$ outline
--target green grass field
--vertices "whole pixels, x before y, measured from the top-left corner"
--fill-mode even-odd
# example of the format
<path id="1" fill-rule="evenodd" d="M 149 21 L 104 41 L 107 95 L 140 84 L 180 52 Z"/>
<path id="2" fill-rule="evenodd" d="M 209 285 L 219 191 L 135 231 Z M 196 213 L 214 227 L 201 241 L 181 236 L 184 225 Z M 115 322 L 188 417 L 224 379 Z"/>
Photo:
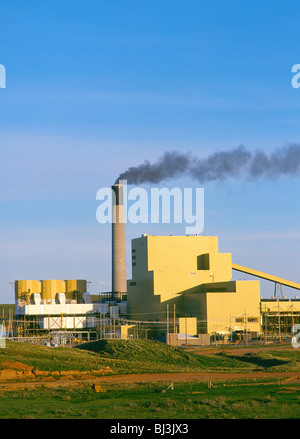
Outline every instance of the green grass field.
<path id="1" fill-rule="evenodd" d="M 227 350 L 215 355 L 196 353 L 148 340 L 122 341 L 102 341 L 82 344 L 76 348 L 55 348 L 7 341 L 6 348 L 0 350 L 0 368 L 3 362 L 20 362 L 44 371 L 78 370 L 83 371 L 100 369 L 109 366 L 115 374 L 171 372 L 240 372 L 240 378 L 233 381 L 215 381 L 211 387 L 207 381 L 183 382 L 175 382 L 173 389 L 166 390 L 170 382 L 144 383 L 105 382 L 100 385 L 106 391 L 97 393 L 92 391 L 90 383 L 82 382 L 80 388 L 75 387 L 50 388 L 43 384 L 39 387 L 20 390 L 0 389 L 0 418 L 19 419 L 25 418 L 42 419 L 204 419 L 234 418 L 269 419 L 300 418 L 300 386 L 296 383 L 286 383 L 272 376 L 272 372 L 299 371 L 300 351 L 295 349 L 271 349 L 249 352 L 245 355 L 236 355 Z M 244 379 L 243 372 L 254 373 L 258 371 L 268 372 L 269 378 L 257 381 L 256 377 Z"/>
<path id="2" fill-rule="evenodd" d="M 299 404 L 299 386 L 291 385 L 282 387 L 278 384 L 259 384 L 242 380 L 229 383 L 217 383 L 214 388 L 209 388 L 207 383 L 174 383 L 174 390 L 169 390 L 164 393 L 158 393 L 158 389 L 166 389 L 168 384 L 107 384 L 103 387 L 107 391 L 99 393 L 92 392 L 87 384 L 79 389 L 52 389 L 44 388 L 32 390 L 7 392 L 0 392 L 0 411 L 1 419 L 114 419 L 288 419 L 299 418 L 300 413 Z"/>

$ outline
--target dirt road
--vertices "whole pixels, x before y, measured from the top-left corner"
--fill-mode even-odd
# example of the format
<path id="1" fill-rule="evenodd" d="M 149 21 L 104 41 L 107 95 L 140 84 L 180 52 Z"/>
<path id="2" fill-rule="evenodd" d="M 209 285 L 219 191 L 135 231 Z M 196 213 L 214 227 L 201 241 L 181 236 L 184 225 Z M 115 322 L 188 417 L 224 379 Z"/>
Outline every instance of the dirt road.
<path id="1" fill-rule="evenodd" d="M 282 382 L 300 383 L 300 372 L 276 372 L 272 373 L 268 372 L 226 373 L 203 373 L 164 373 L 142 374 L 115 375 L 96 377 L 89 375 L 79 378 L 66 377 L 58 379 L 49 380 L 43 379 L 18 382 L 0 382 L 0 391 L 15 390 L 34 388 L 42 386 L 48 388 L 69 387 L 78 387 L 96 383 L 102 384 L 115 383 L 131 383 L 140 384 L 145 383 L 174 382 L 208 382 L 228 382 L 236 380 L 245 380 L 249 379 L 254 380 L 258 383 L 267 378 L 276 380 L 280 379 Z"/>

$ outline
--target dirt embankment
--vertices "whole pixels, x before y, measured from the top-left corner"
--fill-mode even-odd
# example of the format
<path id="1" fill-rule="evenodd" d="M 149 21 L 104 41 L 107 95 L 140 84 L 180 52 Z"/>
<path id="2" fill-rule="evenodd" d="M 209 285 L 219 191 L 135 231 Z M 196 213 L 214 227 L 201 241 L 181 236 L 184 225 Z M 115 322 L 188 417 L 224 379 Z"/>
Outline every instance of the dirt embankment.
<path id="1" fill-rule="evenodd" d="M 102 369 L 87 371 L 78 371 L 74 370 L 60 371 L 42 371 L 34 367 L 25 364 L 20 362 L 5 361 L 0 364 L 0 386 L 4 383 L 15 381 L 28 381 L 47 382 L 56 381 L 62 378 L 71 380 L 76 379 L 82 379 L 95 378 L 102 375 L 112 373 L 112 371 L 108 366 Z"/>
<path id="2" fill-rule="evenodd" d="M 300 383 L 300 372 L 265 372 L 261 371 L 253 372 L 238 372 L 234 373 L 228 372 L 221 373 L 217 372 L 177 373 L 154 373 L 114 375 L 112 370 L 108 367 L 103 369 L 87 371 L 41 371 L 37 369 L 18 362 L 7 362 L 1 362 L 0 379 L 0 389 L 5 390 L 12 390 L 30 388 L 42 385 L 54 388 L 64 386 L 70 387 L 79 386 L 84 384 L 107 383 L 134 383 L 138 384 L 146 383 L 169 382 L 189 382 L 194 381 L 229 382 L 235 380 L 263 380 L 266 378 L 278 380 Z"/>

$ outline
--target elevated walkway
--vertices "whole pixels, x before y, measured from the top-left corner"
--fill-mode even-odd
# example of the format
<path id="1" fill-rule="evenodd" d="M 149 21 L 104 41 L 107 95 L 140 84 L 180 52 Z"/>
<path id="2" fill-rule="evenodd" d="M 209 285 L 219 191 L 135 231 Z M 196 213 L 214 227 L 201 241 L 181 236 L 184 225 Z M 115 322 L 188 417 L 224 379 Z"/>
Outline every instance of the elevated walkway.
<path id="1" fill-rule="evenodd" d="M 256 270 L 247 267 L 232 263 L 232 269 L 261 278 L 267 280 L 283 285 L 299 290 L 300 290 L 300 284 L 272 275 Z"/>

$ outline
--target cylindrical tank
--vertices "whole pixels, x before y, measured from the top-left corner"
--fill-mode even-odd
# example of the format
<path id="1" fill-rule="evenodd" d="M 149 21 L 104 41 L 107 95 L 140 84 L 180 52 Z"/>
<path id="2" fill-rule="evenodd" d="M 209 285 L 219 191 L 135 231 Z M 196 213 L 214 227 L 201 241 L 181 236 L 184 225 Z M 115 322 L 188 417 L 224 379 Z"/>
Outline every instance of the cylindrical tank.
<path id="1" fill-rule="evenodd" d="M 127 292 L 126 260 L 125 243 L 125 234 L 124 211 L 123 188 L 121 184 L 116 183 L 112 187 L 113 192 L 112 213 L 112 292 L 114 293 Z"/>
<path id="2" fill-rule="evenodd" d="M 37 280 L 19 280 L 15 281 L 15 301 L 20 300 L 29 301 L 30 297 L 31 294 L 36 293 L 40 293 L 41 291 L 41 283 Z"/>
<path id="3" fill-rule="evenodd" d="M 64 293 L 65 291 L 65 282 L 62 280 L 41 280 L 41 298 L 43 299 L 50 300 L 50 299 L 54 300 L 56 296 L 57 293 Z"/>
<path id="4" fill-rule="evenodd" d="M 66 299 L 70 299 L 72 300 L 77 299 L 77 300 L 82 297 L 82 293 L 85 293 L 87 290 L 87 282 L 86 280 L 78 279 L 74 279 L 72 280 L 65 280 L 66 290 Z"/>

